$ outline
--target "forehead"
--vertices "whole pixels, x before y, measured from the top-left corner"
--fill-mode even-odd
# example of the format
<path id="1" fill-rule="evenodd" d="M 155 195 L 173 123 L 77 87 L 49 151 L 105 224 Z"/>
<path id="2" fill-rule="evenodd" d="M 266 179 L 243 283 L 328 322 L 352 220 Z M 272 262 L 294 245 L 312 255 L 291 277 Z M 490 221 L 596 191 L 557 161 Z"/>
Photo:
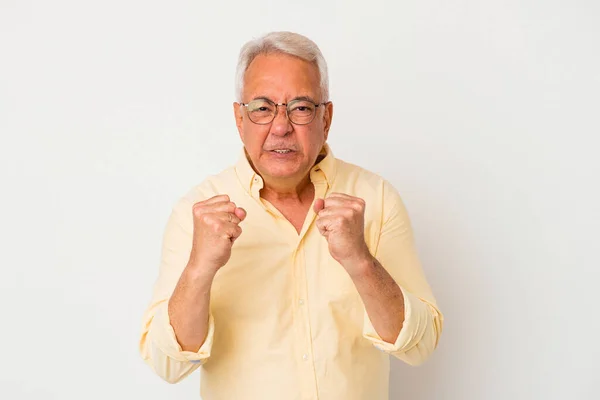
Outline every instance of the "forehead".
<path id="1" fill-rule="evenodd" d="M 290 55 L 275 53 L 277 54 L 262 54 L 256 57 L 250 64 L 244 76 L 244 87 L 243 96 L 246 101 L 259 96 L 267 97 L 275 101 L 286 101 L 294 97 L 307 96 L 316 99 L 320 96 L 320 89 L 318 68 L 312 63 Z"/>

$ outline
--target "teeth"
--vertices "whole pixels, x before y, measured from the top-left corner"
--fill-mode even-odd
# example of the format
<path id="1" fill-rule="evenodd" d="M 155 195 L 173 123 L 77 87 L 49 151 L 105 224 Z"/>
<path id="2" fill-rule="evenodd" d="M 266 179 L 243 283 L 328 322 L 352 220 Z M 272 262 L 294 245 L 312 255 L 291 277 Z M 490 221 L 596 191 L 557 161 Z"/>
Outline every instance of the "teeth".
<path id="1" fill-rule="evenodd" d="M 291 150 L 272 150 L 275 152 L 281 154 L 283 154 L 291 152 Z"/>

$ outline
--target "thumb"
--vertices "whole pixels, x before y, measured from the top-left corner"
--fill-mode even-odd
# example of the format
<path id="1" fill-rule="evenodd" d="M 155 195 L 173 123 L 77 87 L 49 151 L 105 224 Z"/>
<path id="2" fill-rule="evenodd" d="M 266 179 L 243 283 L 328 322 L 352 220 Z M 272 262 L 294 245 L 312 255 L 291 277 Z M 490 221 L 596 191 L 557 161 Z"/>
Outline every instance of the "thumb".
<path id="1" fill-rule="evenodd" d="M 247 214 L 246 212 L 243 208 L 237 207 L 236 208 L 234 211 L 234 214 L 241 220 L 243 221 L 245 218 Z"/>
<path id="2" fill-rule="evenodd" d="M 317 215 L 323 208 L 324 210 L 324 199 L 323 199 L 320 198 L 315 201 L 313 209 Z"/>

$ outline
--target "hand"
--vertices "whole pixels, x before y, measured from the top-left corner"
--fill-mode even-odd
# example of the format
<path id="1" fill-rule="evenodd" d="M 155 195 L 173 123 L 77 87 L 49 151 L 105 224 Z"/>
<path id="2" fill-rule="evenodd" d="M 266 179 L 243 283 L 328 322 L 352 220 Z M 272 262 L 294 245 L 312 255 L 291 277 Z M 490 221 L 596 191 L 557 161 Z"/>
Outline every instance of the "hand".
<path id="1" fill-rule="evenodd" d="M 348 272 L 352 275 L 361 263 L 372 258 L 364 237 L 364 221 L 365 203 L 363 199 L 339 193 L 333 193 L 325 199 L 316 199 L 313 210 L 317 213 L 316 225 L 329 244 L 329 250 L 332 257 L 346 268 Z"/>
<path id="2" fill-rule="evenodd" d="M 190 264 L 202 266 L 215 272 L 227 263 L 231 255 L 231 251 L 234 241 L 243 233 L 239 223 L 245 219 L 246 213 L 244 209 L 236 206 L 227 195 L 219 195 L 193 205 L 193 242 L 190 257 Z"/>

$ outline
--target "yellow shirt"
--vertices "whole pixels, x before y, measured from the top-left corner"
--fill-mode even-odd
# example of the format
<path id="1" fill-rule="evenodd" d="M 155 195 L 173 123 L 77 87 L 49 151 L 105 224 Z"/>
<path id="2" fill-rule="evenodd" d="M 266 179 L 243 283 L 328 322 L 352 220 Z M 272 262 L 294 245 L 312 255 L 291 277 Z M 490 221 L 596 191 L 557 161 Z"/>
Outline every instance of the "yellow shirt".
<path id="1" fill-rule="evenodd" d="M 322 152 L 327 156 L 311 169 L 310 177 L 315 187 L 315 199 L 335 191 L 365 199 L 365 239 L 371 252 L 401 287 L 405 303 L 405 322 L 395 343 L 384 342 L 373 328 L 357 290 L 345 269 L 330 256 L 326 240 L 317 230 L 312 205 L 300 234 L 284 216 L 258 194 L 264 183 L 250 165 L 243 151 L 237 164 L 207 179 L 184 195 L 174 207 L 165 228 L 159 274 L 150 304 L 144 315 L 139 348 L 143 359 L 160 377 L 173 384 L 200 367 L 200 394 L 204 400 L 388 400 L 390 354 L 412 365 L 421 364 L 436 348 L 442 329 L 443 319 L 420 265 L 407 212 L 397 191 L 380 176 L 334 157 L 326 144 Z M 192 204 L 219 194 L 227 194 L 236 205 L 247 210 L 247 217 L 240 225 L 244 231 L 234 244 L 230 260 L 215 276 L 211 294 L 208 336 L 198 352 L 181 351 L 167 313 L 168 300 L 188 260 L 191 248 L 193 227 Z"/>

